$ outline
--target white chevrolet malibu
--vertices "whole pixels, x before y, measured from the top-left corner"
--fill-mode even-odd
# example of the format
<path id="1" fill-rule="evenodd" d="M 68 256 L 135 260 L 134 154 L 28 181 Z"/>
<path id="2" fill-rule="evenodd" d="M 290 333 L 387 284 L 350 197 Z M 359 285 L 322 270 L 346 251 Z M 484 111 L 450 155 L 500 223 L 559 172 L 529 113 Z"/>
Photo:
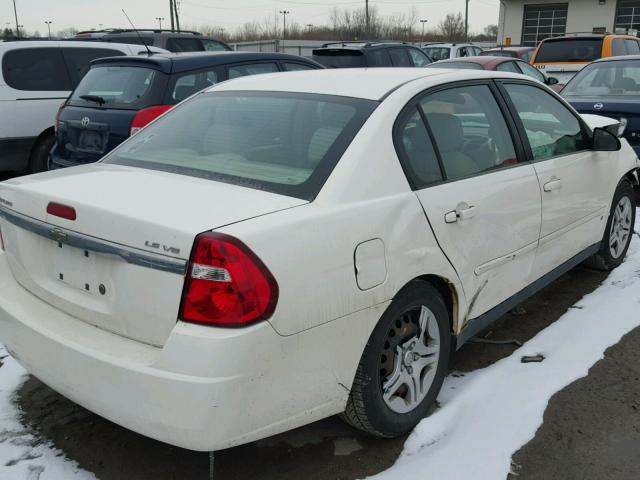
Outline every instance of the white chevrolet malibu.
<path id="1" fill-rule="evenodd" d="M 627 143 L 616 138 L 614 120 L 580 115 L 545 86 L 520 76 L 498 72 L 409 69 L 377 69 L 304 72 L 255 76 L 222 83 L 189 99 L 128 140 L 99 163 L 0 182 L 0 340 L 25 368 L 52 388 L 95 413 L 149 437 L 194 450 L 216 450 L 248 442 L 339 413 L 353 426 L 383 438 L 409 432 L 433 408 L 453 351 L 521 301 L 587 258 L 607 270 L 622 263 L 631 239 L 639 162 Z"/>

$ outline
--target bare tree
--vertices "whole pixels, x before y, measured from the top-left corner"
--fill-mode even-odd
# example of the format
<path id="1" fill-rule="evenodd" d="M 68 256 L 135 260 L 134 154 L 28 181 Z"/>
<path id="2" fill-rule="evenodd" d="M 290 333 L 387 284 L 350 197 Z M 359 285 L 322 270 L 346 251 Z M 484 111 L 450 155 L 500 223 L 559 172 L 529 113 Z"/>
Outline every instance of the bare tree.
<path id="1" fill-rule="evenodd" d="M 459 41 L 464 40 L 465 32 L 465 28 L 464 19 L 462 13 L 458 12 L 457 14 L 449 13 L 446 16 L 438 25 L 438 29 L 441 35 L 448 41 Z"/>

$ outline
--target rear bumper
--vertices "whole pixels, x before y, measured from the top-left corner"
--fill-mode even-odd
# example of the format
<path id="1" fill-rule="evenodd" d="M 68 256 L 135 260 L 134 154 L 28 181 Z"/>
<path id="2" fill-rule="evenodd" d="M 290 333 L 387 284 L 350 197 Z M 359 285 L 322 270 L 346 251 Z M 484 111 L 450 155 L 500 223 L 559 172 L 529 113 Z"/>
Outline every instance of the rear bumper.
<path id="1" fill-rule="evenodd" d="M 73 157 L 68 155 L 64 156 L 61 152 L 61 150 L 57 143 L 56 143 L 49 154 L 48 163 L 48 169 L 52 170 L 75 166 L 82 165 L 89 163 L 93 163 L 99 160 L 102 156 L 93 155 L 89 155 L 81 157 L 75 156 Z"/>
<path id="2" fill-rule="evenodd" d="M 16 282 L 9 268 L 5 253 L 0 251 L 0 340 L 11 354 L 31 373 L 55 390 L 86 408 L 118 424 L 142 434 L 180 447 L 203 451 L 217 450 L 252 441 L 306 424 L 343 411 L 355 370 L 371 329 L 386 305 L 375 307 L 290 337 L 282 337 L 266 322 L 244 329 L 212 328 L 178 322 L 163 348 L 146 345 L 94 327 L 56 309 L 34 296 Z"/>
<path id="3" fill-rule="evenodd" d="M 23 137 L 19 138 L 10 138 L 0 139 L 0 171 L 25 171 L 28 167 L 30 154 L 37 137 Z"/>

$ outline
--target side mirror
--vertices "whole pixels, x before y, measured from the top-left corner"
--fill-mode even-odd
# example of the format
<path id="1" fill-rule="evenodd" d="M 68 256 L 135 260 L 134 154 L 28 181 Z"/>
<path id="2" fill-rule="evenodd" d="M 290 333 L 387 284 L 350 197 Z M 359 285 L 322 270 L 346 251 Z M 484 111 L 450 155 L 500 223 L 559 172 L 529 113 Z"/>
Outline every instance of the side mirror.
<path id="1" fill-rule="evenodd" d="M 621 149 L 621 145 L 620 141 L 616 135 L 607 130 L 603 128 L 598 127 L 593 130 L 593 137 L 592 150 L 597 151 L 618 151 Z"/>
<path id="2" fill-rule="evenodd" d="M 559 80 L 555 77 L 546 77 L 545 84 L 549 86 L 558 84 L 559 82 Z"/>

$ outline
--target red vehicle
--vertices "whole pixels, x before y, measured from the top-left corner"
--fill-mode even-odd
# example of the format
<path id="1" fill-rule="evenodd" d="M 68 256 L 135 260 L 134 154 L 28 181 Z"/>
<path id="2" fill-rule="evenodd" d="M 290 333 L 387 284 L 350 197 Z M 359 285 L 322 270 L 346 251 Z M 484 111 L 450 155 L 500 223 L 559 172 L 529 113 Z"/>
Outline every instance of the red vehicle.
<path id="1" fill-rule="evenodd" d="M 535 47 L 519 46 L 500 46 L 485 50 L 478 55 L 483 56 L 499 56 L 504 57 L 517 58 L 529 63 L 531 60 L 535 51 Z"/>
<path id="2" fill-rule="evenodd" d="M 426 68 L 473 69 L 482 70 L 499 71 L 516 73 L 525 75 L 535 79 L 549 86 L 555 91 L 559 91 L 564 85 L 559 85 L 557 79 L 553 77 L 548 77 L 530 64 L 517 58 L 500 56 L 476 56 L 438 61 L 426 66 Z"/>

